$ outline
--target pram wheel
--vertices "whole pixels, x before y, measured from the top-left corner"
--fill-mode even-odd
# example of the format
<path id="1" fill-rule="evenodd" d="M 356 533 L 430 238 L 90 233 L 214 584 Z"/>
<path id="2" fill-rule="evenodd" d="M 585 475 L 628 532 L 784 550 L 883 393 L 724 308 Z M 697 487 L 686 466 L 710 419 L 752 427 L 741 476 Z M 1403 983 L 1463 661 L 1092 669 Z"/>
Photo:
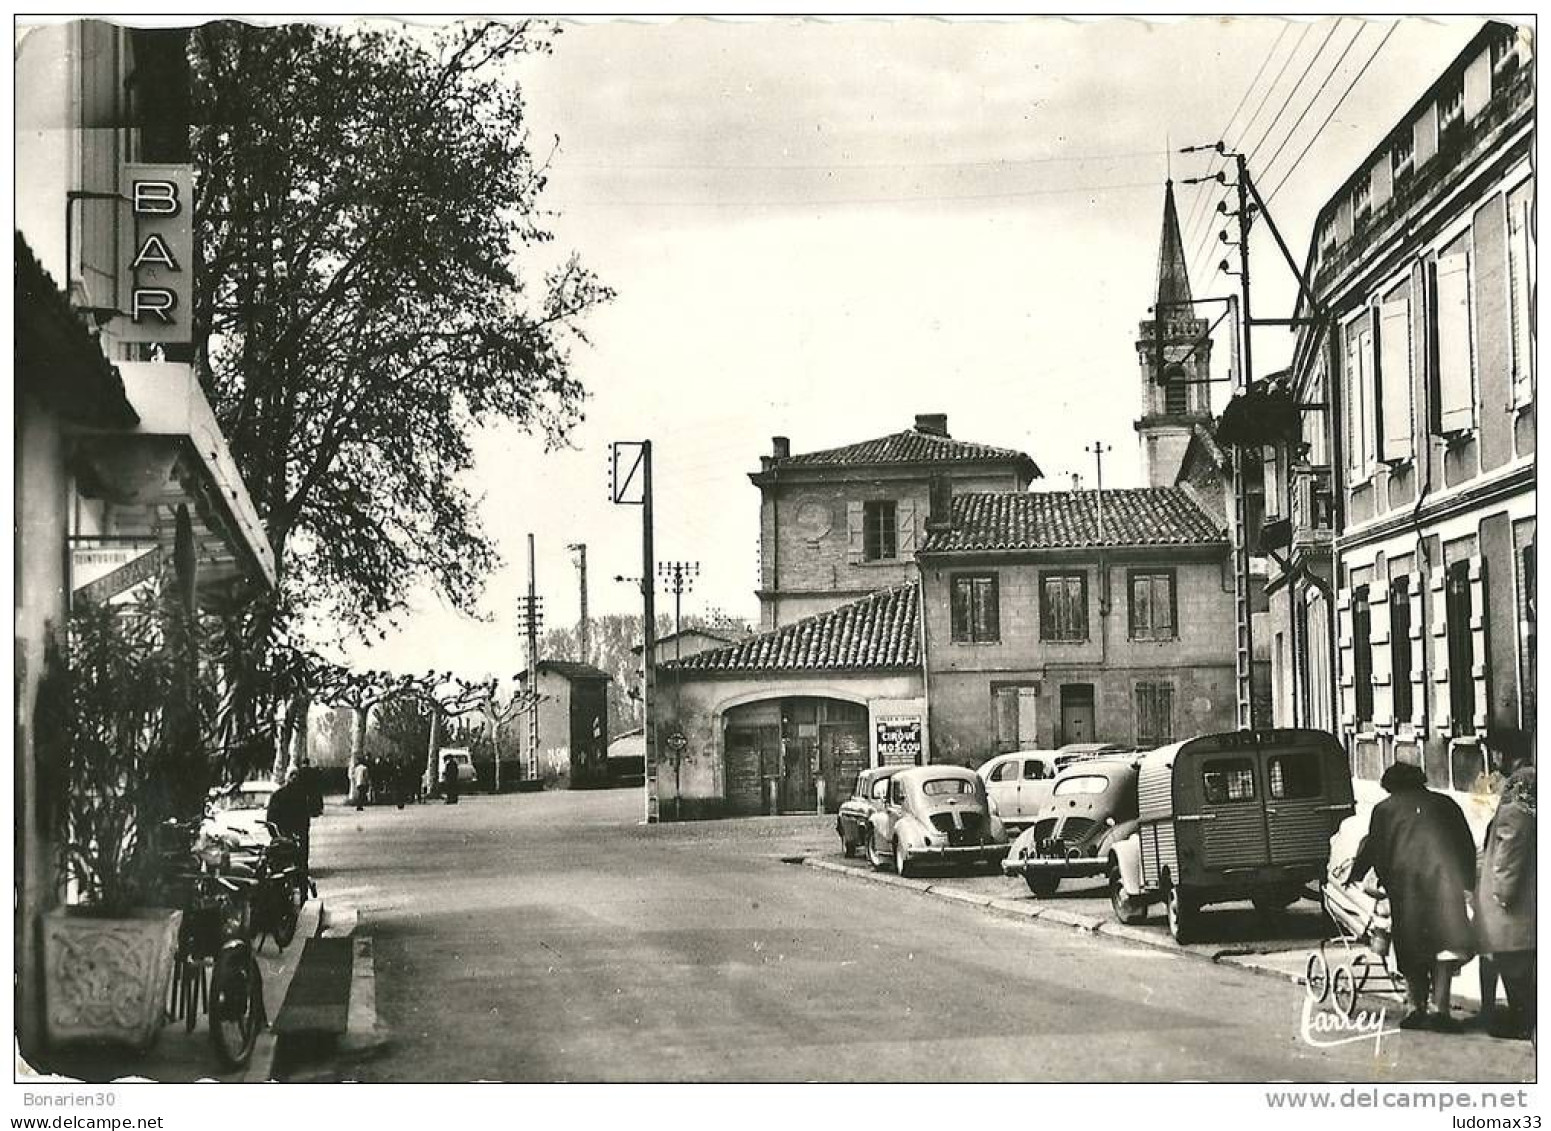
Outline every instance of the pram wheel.
<path id="1" fill-rule="evenodd" d="M 1330 991 L 1331 978 L 1329 966 L 1322 951 L 1316 951 L 1309 954 L 1306 964 L 1304 982 L 1307 993 L 1316 1004 L 1323 1003 Z"/>
<path id="2" fill-rule="evenodd" d="M 1335 968 L 1330 977 L 1330 992 L 1334 1005 L 1339 1012 L 1349 1018 L 1355 1014 L 1358 998 L 1358 985 L 1352 969 L 1343 964 Z"/>

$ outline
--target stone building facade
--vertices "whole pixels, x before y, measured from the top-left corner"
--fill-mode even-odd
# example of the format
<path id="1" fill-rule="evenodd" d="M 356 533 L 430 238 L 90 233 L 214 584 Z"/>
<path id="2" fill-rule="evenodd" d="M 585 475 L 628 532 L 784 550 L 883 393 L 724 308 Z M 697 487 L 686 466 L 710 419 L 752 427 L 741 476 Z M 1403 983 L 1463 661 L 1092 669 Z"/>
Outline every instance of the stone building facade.
<path id="1" fill-rule="evenodd" d="M 914 556 L 924 536 L 930 478 L 945 475 L 962 491 L 1022 491 L 1042 473 L 1032 459 L 1023 453 L 951 438 L 945 414 L 917 415 L 914 427 L 898 433 L 837 448 L 793 455 L 786 437 L 775 437 L 772 452 L 749 478 L 761 491 L 761 628 L 771 630 L 832 609 L 871 593 L 906 583 L 914 577 Z"/>
<path id="2" fill-rule="evenodd" d="M 995 753 L 1101 740 L 1149 748 L 1205 731 L 1232 729 L 1234 713 L 1233 598 L 1222 528 L 1181 488 L 1167 487 L 1095 491 L 960 495 L 941 500 L 930 531 L 919 557 L 925 610 L 923 630 L 932 760 L 977 765 Z"/>
<path id="3" fill-rule="evenodd" d="M 1507 25 L 1488 24 L 1329 200 L 1318 215 L 1306 272 L 1314 286 L 1313 325 L 1302 331 L 1286 392 L 1299 403 L 1329 407 L 1305 414 L 1301 434 L 1267 452 L 1279 507 L 1288 521 L 1274 614 L 1295 641 L 1292 679 L 1278 721 L 1330 727 L 1348 747 L 1357 779 L 1370 785 L 1395 760 L 1421 763 L 1434 787 L 1453 790 L 1479 823 L 1490 810 L 1490 789 L 1507 761 L 1533 754 L 1536 725 L 1535 374 L 1531 333 L 1534 275 L 1533 64 L 1527 40 Z"/>

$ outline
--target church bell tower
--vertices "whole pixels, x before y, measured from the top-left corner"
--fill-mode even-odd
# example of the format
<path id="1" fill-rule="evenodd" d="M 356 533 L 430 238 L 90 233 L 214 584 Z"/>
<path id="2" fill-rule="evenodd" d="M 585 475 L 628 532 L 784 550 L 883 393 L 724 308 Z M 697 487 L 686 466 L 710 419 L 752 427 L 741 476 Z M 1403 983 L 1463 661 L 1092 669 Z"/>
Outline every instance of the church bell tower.
<path id="1" fill-rule="evenodd" d="M 1196 308 L 1190 304 L 1191 290 L 1171 179 L 1166 185 L 1155 303 L 1151 319 L 1140 321 L 1137 348 L 1142 388 L 1142 414 L 1134 425 L 1141 441 L 1144 478 L 1148 486 L 1172 486 L 1182 464 L 1194 427 L 1211 421 L 1209 376 L 1211 343 L 1206 319 L 1196 317 Z"/>

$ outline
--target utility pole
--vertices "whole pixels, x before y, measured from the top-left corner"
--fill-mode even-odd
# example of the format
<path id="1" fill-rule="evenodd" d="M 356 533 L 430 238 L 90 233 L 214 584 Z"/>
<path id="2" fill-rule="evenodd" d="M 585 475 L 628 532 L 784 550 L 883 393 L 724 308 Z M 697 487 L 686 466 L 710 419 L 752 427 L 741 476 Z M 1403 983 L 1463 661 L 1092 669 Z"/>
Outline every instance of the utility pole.
<path id="1" fill-rule="evenodd" d="M 1236 719 L 1238 730 L 1253 730 L 1258 725 L 1253 690 L 1253 637 L 1250 598 L 1251 581 L 1247 523 L 1248 509 L 1248 487 L 1245 463 L 1248 457 L 1248 449 L 1238 448 L 1232 452 L 1233 497 L 1234 514 L 1232 548 L 1234 561 L 1236 638 L 1235 643 Z M 1250 247 L 1249 236 L 1252 220 L 1249 203 L 1249 178 L 1245 156 L 1239 152 L 1235 155 L 1240 261 L 1241 344 L 1238 373 L 1240 383 L 1234 392 L 1243 393 L 1253 382 L 1252 354 L 1252 311 L 1250 303 Z"/>
<path id="2" fill-rule="evenodd" d="M 677 638 L 682 630 L 681 616 L 683 593 L 691 590 L 701 567 L 697 561 L 674 561 L 661 563 L 658 567 L 659 575 L 664 581 L 665 592 L 671 593 L 674 597 L 675 660 L 681 659 L 681 643 Z"/>
<path id="3" fill-rule="evenodd" d="M 1083 450 L 1094 455 L 1096 462 L 1096 514 L 1099 572 L 1099 609 L 1101 617 L 1108 618 L 1112 607 L 1110 579 L 1107 558 L 1104 548 L 1105 542 L 1103 479 L 1102 465 L 1105 452 L 1112 451 L 1112 446 L 1095 439 L 1094 445 Z M 1107 632 L 1107 626 L 1102 630 Z"/>
<path id="4" fill-rule="evenodd" d="M 590 623 L 588 607 L 587 560 L 587 548 L 585 543 L 572 543 L 567 546 L 576 556 L 574 560 L 578 571 L 579 579 L 580 616 L 578 625 L 580 660 L 584 663 L 590 663 L 591 658 L 590 643 Z"/>
<path id="5" fill-rule="evenodd" d="M 528 533 L 528 590 L 520 616 L 520 627 L 526 631 L 529 709 L 527 722 L 528 740 L 528 754 L 525 767 L 526 776 L 531 780 L 539 779 L 538 756 L 539 722 L 537 706 L 539 699 L 538 691 L 539 631 L 542 621 L 542 600 L 537 594 L 534 534 Z M 496 787 L 499 792 L 499 758 L 497 758 Z"/>
<path id="6" fill-rule="evenodd" d="M 610 480 L 611 501 L 616 504 L 642 506 L 642 567 L 640 586 L 643 604 L 643 645 L 642 666 L 643 732 L 645 759 L 643 797 L 645 822 L 656 822 L 656 794 L 657 748 L 655 718 L 655 588 L 653 582 L 656 573 L 653 537 L 653 507 L 651 469 L 651 440 L 617 442 L 611 443 Z"/>

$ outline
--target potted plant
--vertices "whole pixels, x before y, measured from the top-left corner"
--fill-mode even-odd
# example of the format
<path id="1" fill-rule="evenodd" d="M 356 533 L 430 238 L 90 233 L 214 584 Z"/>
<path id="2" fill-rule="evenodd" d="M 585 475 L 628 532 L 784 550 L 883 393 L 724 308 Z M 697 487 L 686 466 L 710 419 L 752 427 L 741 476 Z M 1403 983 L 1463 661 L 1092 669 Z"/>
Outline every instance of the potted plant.
<path id="1" fill-rule="evenodd" d="M 128 605 L 85 606 L 74 612 L 49 645 L 38 709 L 38 735 L 52 815 L 63 905 L 43 916 L 46 1029 L 51 1044 L 93 1041 L 149 1047 L 161 1025 L 182 914 L 157 905 L 164 822 L 200 817 L 207 775 L 200 751 L 196 629 L 192 615 L 153 594 Z"/>

